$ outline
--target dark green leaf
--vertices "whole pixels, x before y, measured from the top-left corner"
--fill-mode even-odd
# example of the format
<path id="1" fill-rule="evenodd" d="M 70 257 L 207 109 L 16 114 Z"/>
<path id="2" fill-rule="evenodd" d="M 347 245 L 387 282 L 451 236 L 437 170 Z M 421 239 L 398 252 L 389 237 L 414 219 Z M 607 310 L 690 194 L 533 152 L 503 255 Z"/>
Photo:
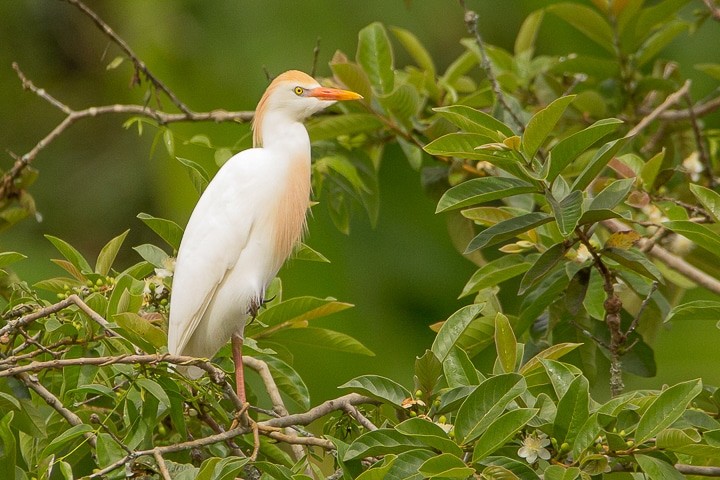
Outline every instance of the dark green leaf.
<path id="1" fill-rule="evenodd" d="M 538 150 L 545 141 L 569 105 L 576 96 L 573 95 L 557 98 L 546 107 L 536 113 L 530 120 L 522 136 L 522 146 L 523 152 L 528 159 L 533 158 Z"/>
<path id="2" fill-rule="evenodd" d="M 562 235 L 566 237 L 573 233 L 583 212 L 582 208 L 583 196 L 581 191 L 575 190 L 565 197 L 558 203 L 551 195 L 548 199 L 553 211 L 554 216 L 559 229 Z"/>
<path id="3" fill-rule="evenodd" d="M 437 478 L 450 479 L 454 478 L 465 479 L 472 476 L 475 472 L 475 469 L 466 466 L 464 462 L 456 456 L 448 453 L 444 453 L 428 460 L 419 467 L 418 472 L 427 478 Z"/>
<path id="4" fill-rule="evenodd" d="M 120 248 L 129 231 L 127 230 L 111 240 L 101 249 L 96 262 L 95 272 L 101 275 L 107 275 L 109 272 Z"/>
<path id="5" fill-rule="evenodd" d="M 639 454 L 634 456 L 640 467 L 650 480 L 684 480 L 686 477 L 675 469 L 673 465 L 656 458 Z"/>
<path id="6" fill-rule="evenodd" d="M 492 154 L 481 150 L 477 150 L 477 147 L 495 142 L 492 137 L 485 134 L 473 133 L 449 133 L 434 140 L 425 146 L 424 150 L 431 155 L 449 156 L 468 159 L 485 160 L 492 161 Z M 496 158 L 503 160 L 499 156 Z"/>
<path id="7" fill-rule="evenodd" d="M 720 236 L 713 230 L 704 225 L 698 224 L 691 221 L 679 220 L 675 221 L 664 222 L 663 225 L 674 232 L 684 236 L 696 243 L 716 256 L 720 257 Z"/>
<path id="8" fill-rule="evenodd" d="M 552 246 L 542 253 L 527 271 L 523 277 L 518 291 L 518 295 L 524 294 L 528 289 L 536 284 L 548 274 L 563 259 L 567 249 L 564 243 L 559 243 Z"/>
<path id="9" fill-rule="evenodd" d="M 465 132 L 480 134 L 489 138 L 494 142 L 501 142 L 504 138 L 512 136 L 516 134 L 506 125 L 492 116 L 482 111 L 463 105 L 452 105 L 448 106 L 435 108 L 433 110 Z"/>
<path id="10" fill-rule="evenodd" d="M 529 360 L 520 368 L 519 373 L 525 375 L 542 366 L 541 360 L 546 359 L 551 360 L 560 358 L 583 344 L 577 343 L 560 343 L 551 346 L 535 355 L 534 357 Z"/>
<path id="11" fill-rule="evenodd" d="M 478 373 L 466 352 L 462 348 L 454 347 L 447 355 L 442 365 L 445 378 L 449 387 L 452 388 L 464 386 L 478 385 L 480 381 Z"/>
<path id="12" fill-rule="evenodd" d="M 436 213 L 463 207 L 470 205 L 478 204 L 500 199 L 519 194 L 537 192 L 536 187 L 524 181 L 515 178 L 501 177 L 483 177 L 469 180 L 449 189 L 441 198 L 436 209 Z"/>
<path id="13" fill-rule="evenodd" d="M 281 329 L 275 332 L 268 338 L 279 341 L 285 345 L 289 345 L 294 344 L 304 348 L 317 349 L 325 349 L 343 352 L 371 356 L 375 354 L 367 348 L 360 342 L 346 334 L 339 332 L 322 328 L 310 327 L 304 328 Z"/>
<path id="14" fill-rule="evenodd" d="M 297 402 L 301 407 L 306 410 L 310 408 L 310 395 L 307 387 L 303 380 L 295 370 L 289 365 L 281 360 L 276 356 L 272 355 L 258 354 L 257 358 L 265 362 L 268 366 L 272 375 L 281 391 Z"/>
<path id="15" fill-rule="evenodd" d="M 489 287 L 497 285 L 507 280 L 515 277 L 527 271 L 531 268 L 531 264 L 524 258 L 518 255 L 506 255 L 489 262 L 474 273 L 465 286 L 460 296 L 461 298 Z"/>
<path id="16" fill-rule="evenodd" d="M 423 392 L 427 396 L 431 395 L 435 390 L 439 382 L 443 372 L 443 366 L 431 350 L 426 350 L 422 356 L 416 358 L 414 372 L 415 387 Z"/>
<path id="17" fill-rule="evenodd" d="M 495 339 L 496 349 L 498 356 L 498 360 L 503 372 L 507 373 L 514 372 L 517 359 L 517 341 L 511 325 L 506 316 L 498 312 L 495 317 Z"/>
<path id="18" fill-rule="evenodd" d="M 651 60 L 665 47 L 680 34 L 690 28 L 690 24 L 683 21 L 675 20 L 677 21 L 670 21 L 646 40 L 636 53 L 637 66 L 642 66 Z"/>
<path id="19" fill-rule="evenodd" d="M 655 265 L 642 254 L 632 250 L 628 250 L 617 248 L 606 248 L 601 251 L 602 255 L 615 261 L 619 264 L 635 272 L 648 278 L 662 282 L 663 278 L 662 275 Z"/>
<path id="20" fill-rule="evenodd" d="M 543 212 L 532 212 L 498 223 L 484 230 L 471 241 L 466 250 L 465 254 L 469 253 L 484 247 L 491 246 L 510 239 L 553 220 L 554 217 Z"/>
<path id="21" fill-rule="evenodd" d="M 699 379 L 680 383 L 666 389 L 652 402 L 642 415 L 638 423 L 635 436 L 636 445 L 640 445 L 674 423 L 678 419 L 682 416 L 688 405 L 702 390 L 702 383 Z"/>
<path id="22" fill-rule="evenodd" d="M 484 307 L 484 304 L 472 304 L 462 308 L 449 317 L 443 324 L 438 333 L 432 345 L 431 350 L 442 363 L 450 351 L 456 344 L 463 333 L 471 322 L 477 317 Z"/>
<path id="23" fill-rule="evenodd" d="M 355 63 L 348 62 L 347 58 L 341 52 L 337 52 L 329 64 L 335 78 L 339 80 L 349 89 L 358 93 L 365 98 L 360 101 L 369 104 L 372 100 L 373 96 L 371 84 L 367 74 L 363 70 L 361 66 Z"/>
<path id="24" fill-rule="evenodd" d="M 377 430 L 371 431 L 364 434 L 357 438 L 350 446 L 346 452 L 344 457 L 344 461 L 368 457 L 402 452 L 418 448 L 426 448 L 424 443 L 418 439 L 403 434 L 393 429 L 382 428 Z"/>
<path id="25" fill-rule="evenodd" d="M 377 21 L 360 30 L 359 34 L 357 56 L 357 60 L 367 74 L 374 89 L 380 94 L 387 94 L 393 91 L 394 87 L 394 78 L 392 49 L 387 34 L 383 25 Z"/>
<path id="26" fill-rule="evenodd" d="M 553 436 L 561 443 L 566 442 L 572 446 L 581 428 L 589 417 L 589 387 L 587 379 L 582 375 L 575 378 L 569 385 L 567 390 L 560 399 L 557 405 L 557 413 L 553 428 Z"/>
<path id="27" fill-rule="evenodd" d="M 301 297 L 294 297 L 272 305 L 268 308 L 263 310 L 258 314 L 257 323 L 252 323 L 246 326 L 246 333 L 249 337 L 263 329 L 262 325 L 273 326 L 285 323 L 289 326 L 329 315 L 352 307 L 353 305 L 338 301 L 332 297 L 322 298 L 305 296 Z"/>
<path id="28" fill-rule="evenodd" d="M 598 150 L 580 174 L 575 180 L 571 187 L 572 190 L 584 190 L 602 171 L 606 166 L 625 144 L 628 140 L 627 136 L 605 144 Z"/>
<path id="29" fill-rule="evenodd" d="M 300 243 L 293 253 L 292 257 L 293 259 L 326 263 L 330 263 L 330 260 L 320 253 L 304 243 Z"/>
<path id="30" fill-rule="evenodd" d="M 633 178 L 627 178 L 613 181 L 592 199 L 589 210 L 598 210 L 605 209 L 610 210 L 614 208 L 626 198 L 633 186 L 635 179 Z"/>
<path id="31" fill-rule="evenodd" d="M 494 376 L 484 381 L 468 396 L 459 409 L 455 421 L 455 429 L 456 437 L 461 444 L 466 445 L 483 434 L 494 420 L 498 418 L 508 404 L 526 390 L 526 383 L 523 376 L 513 373 Z"/>
<path id="32" fill-rule="evenodd" d="M 359 392 L 382 401 L 390 403 L 397 406 L 401 406 L 404 400 L 412 396 L 410 392 L 401 385 L 394 381 L 382 376 L 374 375 L 366 375 L 357 377 L 338 387 L 351 389 L 356 392 Z"/>
<path id="33" fill-rule="evenodd" d="M 159 328 L 155 326 L 148 320 L 135 313 L 128 312 L 113 315 L 112 319 L 120 328 L 117 333 L 129 340 L 134 344 L 149 353 L 154 353 L 160 348 L 167 344 L 166 334 Z"/>
<path id="34" fill-rule="evenodd" d="M 431 56 L 416 36 L 408 30 L 398 27 L 391 27 L 391 31 L 400 42 L 416 63 L 420 68 L 430 73 L 434 78 L 435 74 L 435 67 Z"/>
<path id="35" fill-rule="evenodd" d="M 462 456 L 462 450 L 456 443 L 449 439 L 447 433 L 439 426 L 428 420 L 415 417 L 404 421 L 396 426 L 396 430 L 405 435 L 416 438 L 424 443 L 428 446 L 436 449 L 442 452 L 447 452 L 458 457 Z"/>
<path id="36" fill-rule="evenodd" d="M 538 411 L 537 409 L 523 408 L 519 408 L 505 413 L 490 424 L 476 443 L 473 453 L 473 463 L 479 462 L 506 443 L 510 439 L 533 418 Z"/>
<path id="37" fill-rule="evenodd" d="M 691 191 L 700 202 L 706 210 L 712 217 L 715 222 L 720 222 L 720 194 L 708 188 L 695 184 L 690 184 L 689 187 Z"/>
<path id="38" fill-rule="evenodd" d="M 174 222 L 172 221 L 152 216 L 144 213 L 141 213 L 136 216 L 141 220 L 171 246 L 176 251 L 178 250 L 183 233 L 182 228 Z"/>
<path id="39" fill-rule="evenodd" d="M 73 247 L 68 243 L 56 237 L 49 235 L 44 236 L 56 247 L 59 252 L 79 270 L 84 273 L 92 272 L 93 270 L 85 258 Z"/>

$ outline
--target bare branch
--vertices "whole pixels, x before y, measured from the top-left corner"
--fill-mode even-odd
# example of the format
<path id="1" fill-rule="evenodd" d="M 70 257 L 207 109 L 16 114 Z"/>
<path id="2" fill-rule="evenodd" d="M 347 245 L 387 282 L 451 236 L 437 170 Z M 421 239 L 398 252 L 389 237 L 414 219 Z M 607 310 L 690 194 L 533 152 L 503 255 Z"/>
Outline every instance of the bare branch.
<path id="1" fill-rule="evenodd" d="M 32 377 L 26 373 L 21 373 L 14 376 L 18 379 L 39 396 L 51 407 L 57 411 L 70 425 L 74 426 L 83 425 L 82 420 L 74 413 L 65 407 L 61 401 L 51 392 L 44 387 L 36 378 Z M 96 435 L 87 431 L 84 436 L 92 447 L 96 447 Z"/>
<path id="2" fill-rule="evenodd" d="M 687 80 L 680 89 L 670 95 L 659 105 L 651 112 L 641 119 L 642 120 L 626 134 L 626 137 L 631 137 L 636 135 L 643 130 L 660 116 L 664 112 L 684 98 L 688 92 L 691 84 L 691 80 Z"/>
<path id="3" fill-rule="evenodd" d="M 342 409 L 349 415 L 355 419 L 359 424 L 369 431 L 377 430 L 378 428 L 353 405 L 345 404 Z"/>
<path id="4" fill-rule="evenodd" d="M 653 245 L 647 253 L 664 263 L 669 267 L 701 286 L 717 294 L 720 294 L 720 281 L 663 248 L 657 245 Z M 629 228 L 617 220 L 611 219 L 602 222 L 605 227 L 612 232 L 616 232 L 629 230 Z M 642 250 L 648 239 L 640 239 L 638 245 Z"/>
<path id="5" fill-rule="evenodd" d="M 516 125 L 520 133 L 524 132 L 525 127 L 524 123 L 516 114 L 508 103 L 502 90 L 492 70 L 492 66 L 484 46 L 484 43 L 478 29 L 478 13 L 468 9 L 464 0 L 459 1 L 465 13 L 465 21 L 468 32 L 474 36 L 482 58 L 482 67 L 486 74 L 491 85 L 494 94 L 498 102 L 508 114 Z"/>
<path id="6" fill-rule="evenodd" d="M 335 399 L 327 401 L 311 409 L 304 413 L 290 415 L 267 420 L 261 425 L 276 427 L 286 427 L 299 424 L 302 425 L 308 425 L 318 418 L 334 411 L 344 409 L 346 405 L 371 404 L 378 404 L 376 400 L 355 393 L 351 393 Z"/>
<path id="7" fill-rule="evenodd" d="M 705 102 L 695 104 L 692 108 L 692 114 L 690 108 L 679 110 L 669 110 L 662 113 L 659 118 L 666 121 L 680 121 L 689 119 L 693 113 L 696 117 L 701 117 L 712 113 L 720 108 L 720 95 L 714 98 Z"/>
<path id="8" fill-rule="evenodd" d="M 153 450 L 153 455 L 156 461 L 158 468 L 163 480 L 172 480 L 166 464 L 161 452 L 157 450 Z"/>

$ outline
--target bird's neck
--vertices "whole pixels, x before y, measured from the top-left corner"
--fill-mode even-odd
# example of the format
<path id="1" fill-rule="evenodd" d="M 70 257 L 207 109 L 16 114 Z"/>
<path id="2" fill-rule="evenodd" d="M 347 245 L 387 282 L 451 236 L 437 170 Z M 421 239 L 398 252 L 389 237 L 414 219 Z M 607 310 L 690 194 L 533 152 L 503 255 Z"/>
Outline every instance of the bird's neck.
<path id="1" fill-rule="evenodd" d="M 261 120 L 253 126 L 254 130 L 254 140 L 255 146 L 260 146 L 271 149 L 279 148 L 289 151 L 309 151 L 310 147 L 310 140 L 305 126 L 300 122 L 290 118 L 285 114 L 278 112 L 269 111 L 264 113 Z"/>

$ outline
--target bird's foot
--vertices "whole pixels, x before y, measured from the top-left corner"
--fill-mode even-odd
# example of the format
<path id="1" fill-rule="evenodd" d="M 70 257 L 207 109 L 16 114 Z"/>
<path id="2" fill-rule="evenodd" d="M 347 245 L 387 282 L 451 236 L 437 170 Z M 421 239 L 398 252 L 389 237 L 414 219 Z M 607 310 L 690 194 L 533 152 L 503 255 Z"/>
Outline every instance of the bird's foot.
<path id="1" fill-rule="evenodd" d="M 245 427 L 249 425 L 253 421 L 249 416 L 248 412 L 250 405 L 249 403 L 245 402 L 240 409 L 235 411 L 230 427 L 230 431 L 238 427 Z"/>
<path id="2" fill-rule="evenodd" d="M 250 316 L 250 320 L 248 324 L 253 322 L 257 317 L 261 309 L 268 303 L 273 301 L 277 297 L 275 296 L 266 299 L 262 297 L 258 297 L 251 299 L 250 303 L 247 310 L 247 314 Z"/>

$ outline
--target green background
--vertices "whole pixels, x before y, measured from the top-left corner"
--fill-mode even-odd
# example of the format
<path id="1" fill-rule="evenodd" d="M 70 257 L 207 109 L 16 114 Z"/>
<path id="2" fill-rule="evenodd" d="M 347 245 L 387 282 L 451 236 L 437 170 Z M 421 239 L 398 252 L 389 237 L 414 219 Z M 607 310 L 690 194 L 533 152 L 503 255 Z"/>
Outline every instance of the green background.
<path id="1" fill-rule="evenodd" d="M 295 351 L 295 367 L 308 384 L 315 402 L 337 395 L 336 386 L 360 374 L 374 373 L 388 376 L 411 386 L 413 359 L 431 345 L 433 334 L 428 325 L 440 321 L 470 300 L 456 298 L 475 267 L 453 250 L 443 217 L 434 215 L 435 200 L 423 192 L 419 173 L 410 168 L 398 148 L 388 148 L 380 170 L 381 207 L 378 225 L 373 230 L 364 216 L 354 216 L 349 237 L 336 230 L 321 205 L 313 210 L 307 243 L 330 258 L 331 265 L 293 261 L 281 271 L 286 297 L 299 295 L 332 296 L 357 307 L 323 320 L 323 324 L 355 336 L 377 354 L 372 359 L 324 351 Z M 329 76 L 327 63 L 337 49 L 354 56 L 358 30 L 374 21 L 405 28 L 420 37 L 441 71 L 463 50 L 458 41 L 466 35 L 461 5 L 451 0 L 291 1 L 122 1 L 88 1 L 89 5 L 122 36 L 154 73 L 194 110 L 252 110 L 267 84 L 265 69 L 273 75 L 292 68 L 311 70 L 314 46 L 320 37 L 317 76 Z M 135 216 L 141 211 L 185 224 L 197 197 L 187 174 L 161 145 L 153 149 L 153 128 L 148 128 L 142 137 L 121 127 L 127 117 L 109 116 L 79 121 L 35 159 L 41 176 L 32 189 L 43 222 L 29 219 L 0 235 L 0 248 L 24 253 L 30 257 L 16 266 L 17 274 L 31 282 L 62 272 L 48 261 L 58 255 L 42 234 L 61 236 L 93 259 L 107 240 L 127 229 L 132 229 L 117 265 L 122 268 L 140 260 L 130 246 L 159 241 Z M 62 114 L 29 92 L 24 92 L 10 65 L 14 60 L 35 83 L 75 109 L 114 103 L 143 103 L 144 88 L 129 88 L 132 71 L 129 61 L 110 71 L 105 68 L 119 53 L 83 14 L 63 1 L 1 1 L 0 7 L 0 148 L 23 155 L 62 119 Z M 701 375 L 708 384 L 720 384 L 718 333 L 713 322 L 675 324 L 656 338 L 658 377 L 648 379 L 627 378 L 627 385 L 652 387 Z M 480 14 L 480 28 L 486 41 L 510 50 L 525 15 L 554 1 L 471 1 L 467 4 Z M 674 42 L 662 55 L 679 61 L 682 74 L 693 79 L 693 98 L 700 98 L 717 85 L 691 67 L 694 63 L 719 61 L 706 46 L 720 44 L 716 23 Z M 593 51 L 594 47 L 569 27 L 546 15 L 538 42 L 538 53 L 557 54 Z M 247 144 L 248 125 L 175 124 L 172 128 L 179 140 L 206 133 L 215 145 L 233 148 Z M 178 154 L 215 169 L 211 149 L 178 145 Z M 396 43 L 396 67 L 409 63 Z M 11 156 L 2 154 L 3 169 L 11 166 Z M 688 10 L 702 6 L 698 0 Z"/>

